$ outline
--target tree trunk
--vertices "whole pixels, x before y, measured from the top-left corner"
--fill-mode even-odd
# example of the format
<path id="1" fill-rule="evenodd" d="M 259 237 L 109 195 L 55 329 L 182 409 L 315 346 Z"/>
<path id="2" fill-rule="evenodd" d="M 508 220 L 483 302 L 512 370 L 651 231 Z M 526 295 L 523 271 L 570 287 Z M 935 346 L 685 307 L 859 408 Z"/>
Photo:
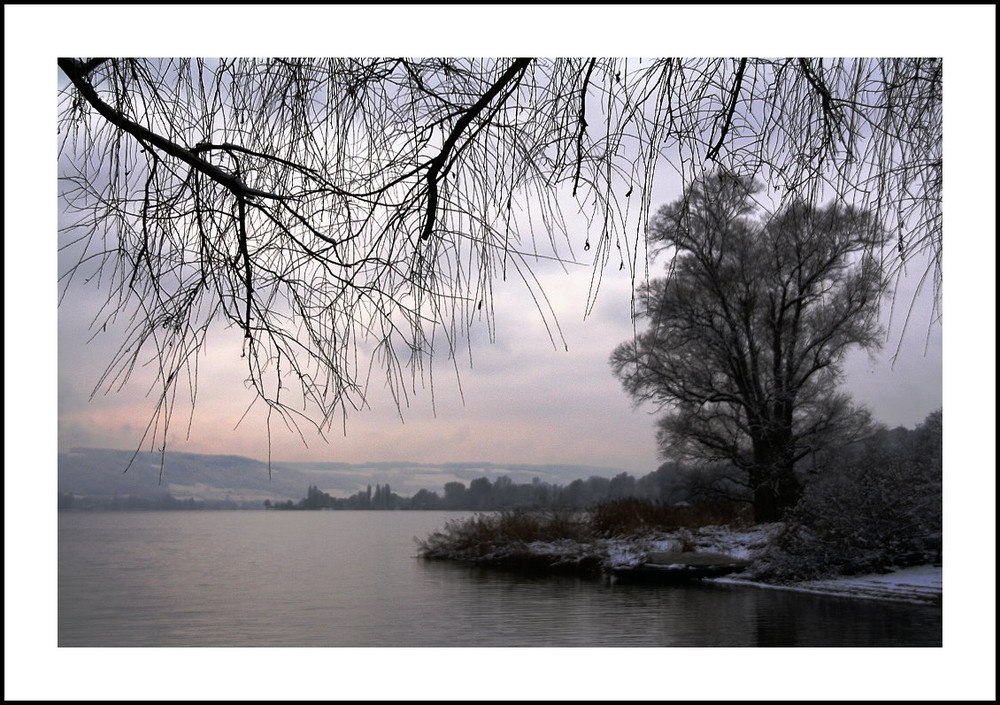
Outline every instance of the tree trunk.
<path id="1" fill-rule="evenodd" d="M 754 441 L 754 466 L 750 472 L 753 494 L 754 520 L 758 523 L 768 523 L 780 521 L 784 518 L 785 513 L 796 505 L 800 497 L 801 487 L 794 472 L 794 465 L 789 457 L 787 443 L 782 443 L 773 439 Z"/>
<path id="2" fill-rule="evenodd" d="M 754 481 L 753 496 L 753 501 L 754 519 L 755 523 L 768 523 L 775 522 L 780 520 L 780 514 L 778 510 L 776 494 L 771 487 L 769 483 L 763 480 Z"/>

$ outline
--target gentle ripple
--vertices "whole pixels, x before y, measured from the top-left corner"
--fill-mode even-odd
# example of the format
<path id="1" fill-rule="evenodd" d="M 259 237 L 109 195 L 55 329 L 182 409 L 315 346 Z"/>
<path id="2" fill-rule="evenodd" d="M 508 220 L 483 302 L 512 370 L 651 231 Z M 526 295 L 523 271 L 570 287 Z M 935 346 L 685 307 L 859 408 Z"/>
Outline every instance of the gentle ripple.
<path id="1" fill-rule="evenodd" d="M 600 646 L 941 646 L 941 609 L 934 607 L 838 598 L 708 584 L 673 587 L 609 584 L 599 579 L 532 577 L 417 559 L 413 537 L 423 537 L 459 514 L 443 512 L 370 512 L 198 511 L 156 512 L 59 513 L 59 646 Z"/>

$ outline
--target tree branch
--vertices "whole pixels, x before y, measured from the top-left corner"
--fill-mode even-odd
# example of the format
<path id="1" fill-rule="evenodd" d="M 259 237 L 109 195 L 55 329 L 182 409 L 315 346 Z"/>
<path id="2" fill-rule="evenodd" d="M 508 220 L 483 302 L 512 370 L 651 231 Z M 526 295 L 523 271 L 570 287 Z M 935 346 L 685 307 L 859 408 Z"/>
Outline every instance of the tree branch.
<path id="1" fill-rule="evenodd" d="M 572 194 L 576 198 L 581 169 L 582 159 L 582 147 L 583 137 L 588 124 L 585 118 L 586 108 L 586 99 L 590 78 L 595 65 L 596 59 L 591 58 L 588 64 L 587 70 L 583 80 L 583 85 L 581 89 L 581 99 L 579 115 L 579 128 L 577 136 L 577 157 L 573 191 Z"/>
<path id="2" fill-rule="evenodd" d="M 87 75 L 100 65 L 110 60 L 110 58 L 92 58 L 88 61 L 80 64 L 80 68 L 83 75 Z"/>
<path id="3" fill-rule="evenodd" d="M 253 284 L 251 265 L 248 247 L 246 224 L 246 203 L 244 199 L 238 197 L 239 223 L 239 247 L 244 266 L 244 284 L 246 289 L 244 338 L 248 339 L 252 338 L 251 331 L 251 311 Z"/>
<path id="4" fill-rule="evenodd" d="M 711 148 L 707 155 L 707 159 L 717 162 L 717 157 L 726 137 L 730 129 L 747 63 L 747 59 L 744 56 L 740 61 L 736 74 L 730 101 L 725 121 L 723 125 L 719 139 L 715 145 Z"/>
<path id="5" fill-rule="evenodd" d="M 833 99 L 829 90 L 818 75 L 813 71 L 807 59 L 800 58 L 799 63 L 803 73 L 806 77 L 810 84 L 820 96 L 824 122 L 824 126 L 828 140 L 832 143 L 833 137 L 833 130 L 832 121 L 834 110 Z"/>
<path id="6" fill-rule="evenodd" d="M 438 198 L 438 182 L 450 153 L 462 133 L 477 115 L 481 113 L 495 96 L 509 83 L 525 71 L 532 59 L 519 57 L 513 64 L 457 122 L 442 147 L 441 151 L 430 164 L 427 174 L 428 190 L 428 200 L 425 224 L 421 236 L 423 240 L 429 239 L 435 224 Z"/>
<path id="7" fill-rule="evenodd" d="M 98 64 L 93 59 L 85 64 L 75 59 L 59 58 L 58 64 L 80 93 L 102 116 L 115 126 L 139 140 L 151 144 L 167 154 L 181 160 L 226 188 L 238 198 L 261 198 L 284 201 L 286 197 L 250 188 L 239 179 L 197 156 L 195 152 L 184 148 L 132 121 L 100 99 L 95 89 L 86 79 L 85 74 Z"/>

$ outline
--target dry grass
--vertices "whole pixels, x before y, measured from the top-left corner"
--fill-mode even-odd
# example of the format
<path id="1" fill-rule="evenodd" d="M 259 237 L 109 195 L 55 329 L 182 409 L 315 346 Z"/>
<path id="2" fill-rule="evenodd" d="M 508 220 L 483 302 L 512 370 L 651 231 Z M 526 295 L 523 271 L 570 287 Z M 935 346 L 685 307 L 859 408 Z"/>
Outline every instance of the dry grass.
<path id="1" fill-rule="evenodd" d="M 604 502 L 596 506 L 590 514 L 589 526 L 595 535 L 604 537 L 627 536 L 653 531 L 675 531 L 681 528 L 699 528 L 705 526 L 743 524 L 747 518 L 735 510 L 711 509 L 701 507 L 675 506 L 632 498 L 623 498 Z"/>
<path id="2" fill-rule="evenodd" d="M 444 528 L 417 542 L 420 555 L 426 558 L 442 558 L 482 562 L 527 553 L 526 545 L 537 542 L 551 543 L 568 541 L 584 544 L 598 539 L 636 536 L 657 531 L 677 531 L 684 528 L 743 523 L 742 518 L 732 512 L 710 511 L 700 508 L 671 506 L 632 498 L 605 501 L 586 514 L 562 510 L 529 511 L 515 510 L 481 514 L 447 522 Z"/>
<path id="3" fill-rule="evenodd" d="M 590 534 L 588 527 L 574 513 L 558 511 L 532 511 L 512 510 L 488 514 L 478 514 L 472 517 L 447 522 L 443 530 L 433 533 L 426 539 L 418 542 L 421 555 L 429 558 L 462 556 L 471 558 L 485 556 L 501 548 L 507 549 L 535 542 L 550 542 L 568 539 L 579 541 L 586 540 Z"/>

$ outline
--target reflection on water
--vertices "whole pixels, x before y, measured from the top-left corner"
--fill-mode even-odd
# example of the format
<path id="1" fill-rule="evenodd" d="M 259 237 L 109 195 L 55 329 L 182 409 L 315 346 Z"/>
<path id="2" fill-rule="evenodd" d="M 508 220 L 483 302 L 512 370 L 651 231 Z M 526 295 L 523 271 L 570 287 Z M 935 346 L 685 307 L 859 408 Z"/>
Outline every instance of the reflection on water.
<path id="1" fill-rule="evenodd" d="M 414 536 L 423 537 L 456 515 L 442 512 L 234 512 L 62 513 L 59 518 L 59 646 L 491 646 L 940 646 L 941 609 L 933 607 L 855 600 L 708 584 L 669 586 L 626 585 L 568 577 L 532 577 L 415 559 Z"/>

